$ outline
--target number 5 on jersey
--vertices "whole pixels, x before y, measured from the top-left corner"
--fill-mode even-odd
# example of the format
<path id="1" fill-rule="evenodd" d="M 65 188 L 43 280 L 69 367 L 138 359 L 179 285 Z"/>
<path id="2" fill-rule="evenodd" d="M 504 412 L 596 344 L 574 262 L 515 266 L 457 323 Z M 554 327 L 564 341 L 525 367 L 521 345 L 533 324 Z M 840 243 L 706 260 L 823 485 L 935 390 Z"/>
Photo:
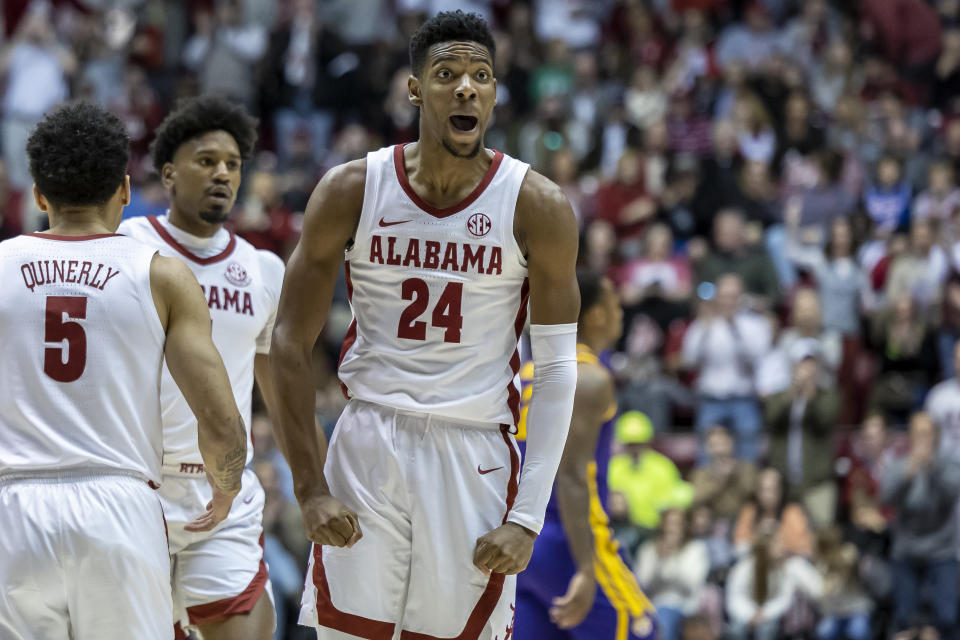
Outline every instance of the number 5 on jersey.
<path id="1" fill-rule="evenodd" d="M 64 316 L 73 319 L 86 319 L 87 296 L 47 296 L 46 301 L 44 342 L 49 343 L 58 343 L 62 346 L 46 348 L 44 354 L 44 373 L 54 380 L 65 383 L 75 381 L 82 375 L 85 368 L 87 352 L 86 335 L 80 322 L 64 321 Z M 65 339 L 67 343 L 66 349 L 61 345 Z M 66 350 L 66 360 L 62 357 Z"/>
<path id="2" fill-rule="evenodd" d="M 429 307 L 429 288 L 426 282 L 419 278 L 409 278 L 402 282 L 401 290 L 402 298 L 412 302 L 404 309 L 399 321 L 398 338 L 425 341 L 427 333 L 426 322 L 417 320 Z M 461 313 L 461 307 L 463 284 L 459 282 L 451 282 L 446 285 L 433 310 L 431 321 L 432 326 L 444 329 L 444 343 L 460 343 L 463 320 Z"/>

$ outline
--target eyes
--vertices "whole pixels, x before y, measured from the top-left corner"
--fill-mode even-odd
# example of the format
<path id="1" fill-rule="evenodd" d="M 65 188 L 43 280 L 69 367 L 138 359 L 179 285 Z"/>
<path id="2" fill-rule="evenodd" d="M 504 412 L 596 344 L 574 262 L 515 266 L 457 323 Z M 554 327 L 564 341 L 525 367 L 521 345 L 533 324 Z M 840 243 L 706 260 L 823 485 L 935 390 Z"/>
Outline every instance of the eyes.
<path id="1" fill-rule="evenodd" d="M 211 157 L 207 156 L 203 156 L 198 159 L 198 164 L 203 167 L 208 168 L 212 167 L 218 163 Z M 236 160 L 227 160 L 225 164 L 228 171 L 238 171 L 240 168 L 240 162 Z"/>
<path id="2" fill-rule="evenodd" d="M 474 78 L 480 82 L 486 82 L 490 80 L 492 76 L 486 69 L 480 69 L 474 73 Z M 441 80 L 449 80 L 455 77 L 452 71 L 446 68 L 441 68 L 436 72 L 436 77 Z"/>

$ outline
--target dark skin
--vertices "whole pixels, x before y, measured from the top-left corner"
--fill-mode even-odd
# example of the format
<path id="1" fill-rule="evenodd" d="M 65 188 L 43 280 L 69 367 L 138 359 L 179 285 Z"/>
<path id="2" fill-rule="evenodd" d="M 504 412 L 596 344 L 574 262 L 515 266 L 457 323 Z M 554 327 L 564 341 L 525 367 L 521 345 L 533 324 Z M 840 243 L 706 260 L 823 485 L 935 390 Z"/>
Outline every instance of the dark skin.
<path id="1" fill-rule="evenodd" d="M 174 226 L 199 237 L 211 237 L 219 231 L 227 220 L 235 204 L 241 181 L 242 157 L 235 139 L 226 131 L 214 130 L 186 141 L 177 149 L 171 162 L 165 163 L 161 171 L 161 178 L 170 198 L 169 220 Z M 250 612 L 232 616 L 222 621 L 199 625 L 200 630 L 206 640 L 270 640 L 274 624 L 274 611 L 265 591 Z M 269 410 L 273 402 L 272 380 L 268 373 L 268 355 L 256 354 L 254 362 L 254 377 Z"/>
<path id="2" fill-rule="evenodd" d="M 580 624 L 592 608 L 596 591 L 594 567 L 594 539 L 589 520 L 590 508 L 590 496 L 587 481 L 589 464 L 595 461 L 595 453 L 601 428 L 606 420 L 610 408 L 616 404 L 614 383 L 609 371 L 601 364 L 579 363 L 573 414 L 566 444 L 557 477 L 557 496 L 562 523 L 578 570 L 570 580 L 565 596 L 554 599 L 550 612 L 550 618 L 560 629 L 568 629 Z M 620 338 L 622 323 L 622 310 L 613 284 L 605 278 L 600 298 L 581 317 L 578 329 L 578 341 L 597 353 L 609 348 Z"/>
<path id="3" fill-rule="evenodd" d="M 322 473 L 327 443 L 315 427 L 312 349 L 327 317 L 344 250 L 355 233 L 362 207 L 367 161 L 358 160 L 334 168 L 323 177 L 308 202 L 301 239 L 288 264 L 274 335 L 271 361 L 279 422 L 277 437 L 294 473 L 294 485 L 309 538 L 318 544 L 351 547 L 362 535 L 357 515 L 332 495 Z M 438 43 L 429 50 L 424 68 L 408 81 L 410 101 L 421 109 L 419 141 L 405 147 L 404 160 L 410 183 L 421 199 L 441 208 L 459 202 L 478 185 L 494 157 L 481 145 L 496 99 L 491 56 L 485 47 L 473 42 Z M 525 178 L 517 200 L 514 234 L 528 261 L 531 321 L 538 324 L 574 323 L 579 312 L 579 294 L 576 281 L 577 225 L 571 209 L 560 188 L 532 170 Z M 477 539 L 473 563 L 484 572 L 517 573 L 527 567 L 536 534 L 510 521 Z M 461 124 L 474 125 L 466 132 L 457 128 L 451 118 L 462 116 Z"/>
<path id="4" fill-rule="evenodd" d="M 246 433 L 225 368 L 211 337 L 209 313 L 205 298 L 194 276 L 180 260 L 155 255 L 150 266 L 150 281 L 153 300 L 166 337 L 164 353 L 171 375 L 184 392 L 185 398 L 198 420 L 199 446 L 212 488 L 212 499 L 205 512 L 184 528 L 191 532 L 209 531 L 227 517 L 235 497 L 239 492 L 246 453 Z M 34 186 L 35 201 L 39 209 L 48 214 L 51 235 L 78 236 L 115 233 L 121 221 L 123 207 L 130 202 L 129 176 L 106 204 L 91 206 L 55 206 Z"/>

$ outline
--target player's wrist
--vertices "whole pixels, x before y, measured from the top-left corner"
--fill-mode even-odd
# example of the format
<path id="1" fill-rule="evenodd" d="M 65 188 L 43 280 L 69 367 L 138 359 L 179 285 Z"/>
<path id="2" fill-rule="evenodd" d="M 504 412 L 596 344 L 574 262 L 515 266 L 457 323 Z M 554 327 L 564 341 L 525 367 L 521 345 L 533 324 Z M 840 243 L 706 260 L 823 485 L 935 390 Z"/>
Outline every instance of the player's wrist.
<path id="1" fill-rule="evenodd" d="M 519 523 L 513 521 L 509 521 L 504 524 L 507 525 L 511 525 L 519 530 L 533 539 L 535 539 L 538 537 L 538 533 L 532 529 Z"/>

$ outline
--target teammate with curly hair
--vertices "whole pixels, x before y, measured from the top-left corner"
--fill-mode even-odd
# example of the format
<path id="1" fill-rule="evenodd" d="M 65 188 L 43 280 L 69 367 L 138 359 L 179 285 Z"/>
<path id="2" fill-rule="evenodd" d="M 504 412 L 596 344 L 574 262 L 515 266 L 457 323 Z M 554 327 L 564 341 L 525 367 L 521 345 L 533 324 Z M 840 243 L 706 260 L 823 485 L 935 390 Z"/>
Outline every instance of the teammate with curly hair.
<path id="1" fill-rule="evenodd" d="M 156 250 L 115 232 L 129 198 L 128 141 L 122 122 L 97 106 L 81 103 L 58 108 L 36 127 L 27 144 L 37 206 L 49 216 L 50 231 L 28 234 L 0 243 L 0 383 L 5 398 L 0 404 L 0 583 L 0 637 L 5 639 L 168 640 L 173 636 L 169 557 L 161 504 L 154 490 L 162 477 L 160 366 L 165 356 L 173 382 L 180 385 L 198 424 L 192 438 L 209 472 L 208 502 L 195 504 L 183 528 L 202 536 L 224 521 L 239 490 L 247 452 L 245 429 L 224 366 L 210 335 L 209 313 L 197 281 L 181 261 L 158 256 Z"/>
<path id="2" fill-rule="evenodd" d="M 242 163 L 250 158 L 257 140 L 256 122 L 243 108 L 216 96 L 203 96 L 182 102 L 158 127 L 152 149 L 154 164 L 169 195 L 171 205 L 166 215 L 133 218 L 122 223 L 120 231 L 150 245 L 164 255 L 182 259 L 198 279 L 206 296 L 212 321 L 212 335 L 227 368 L 236 400 L 249 426 L 254 380 L 269 406 L 271 391 L 266 373 L 271 334 L 283 276 L 283 262 L 274 254 L 256 249 L 224 228 L 240 188 Z M 262 546 L 264 493 L 252 469 L 245 472 L 243 493 L 227 521 L 212 532 L 197 533 L 187 530 L 188 514 L 209 499 L 204 466 L 196 447 L 196 425 L 185 398 L 165 370 L 161 386 L 164 438 L 163 483 L 160 490 L 169 529 L 176 620 L 181 627 L 196 627 L 205 640 L 266 640 L 272 636 L 275 618 Z M 253 455 L 248 431 L 248 463 Z"/>
<path id="3" fill-rule="evenodd" d="M 482 145 L 496 100 L 493 38 L 480 16 L 458 12 L 440 13 L 420 27 L 410 42 L 409 101 L 420 109 L 419 141 L 380 150 L 329 171 L 316 188 L 306 209 L 302 238 L 290 260 L 275 331 L 272 364 L 277 392 L 278 437 L 294 474 L 295 489 L 313 549 L 299 622 L 318 627 L 318 638 L 505 640 L 512 635 L 516 576 L 527 564 L 540 529 L 570 422 L 576 378 L 576 322 L 580 303 L 576 279 L 577 223 L 561 189 L 523 163 Z M 336 277 L 344 258 L 354 320 L 343 346 L 338 375 L 350 400 L 338 422 L 325 457 L 314 425 L 311 351 L 329 310 Z M 518 340 L 525 322 L 529 297 L 537 391 L 528 413 L 527 453 L 522 476 L 513 430 L 519 417 Z"/>

